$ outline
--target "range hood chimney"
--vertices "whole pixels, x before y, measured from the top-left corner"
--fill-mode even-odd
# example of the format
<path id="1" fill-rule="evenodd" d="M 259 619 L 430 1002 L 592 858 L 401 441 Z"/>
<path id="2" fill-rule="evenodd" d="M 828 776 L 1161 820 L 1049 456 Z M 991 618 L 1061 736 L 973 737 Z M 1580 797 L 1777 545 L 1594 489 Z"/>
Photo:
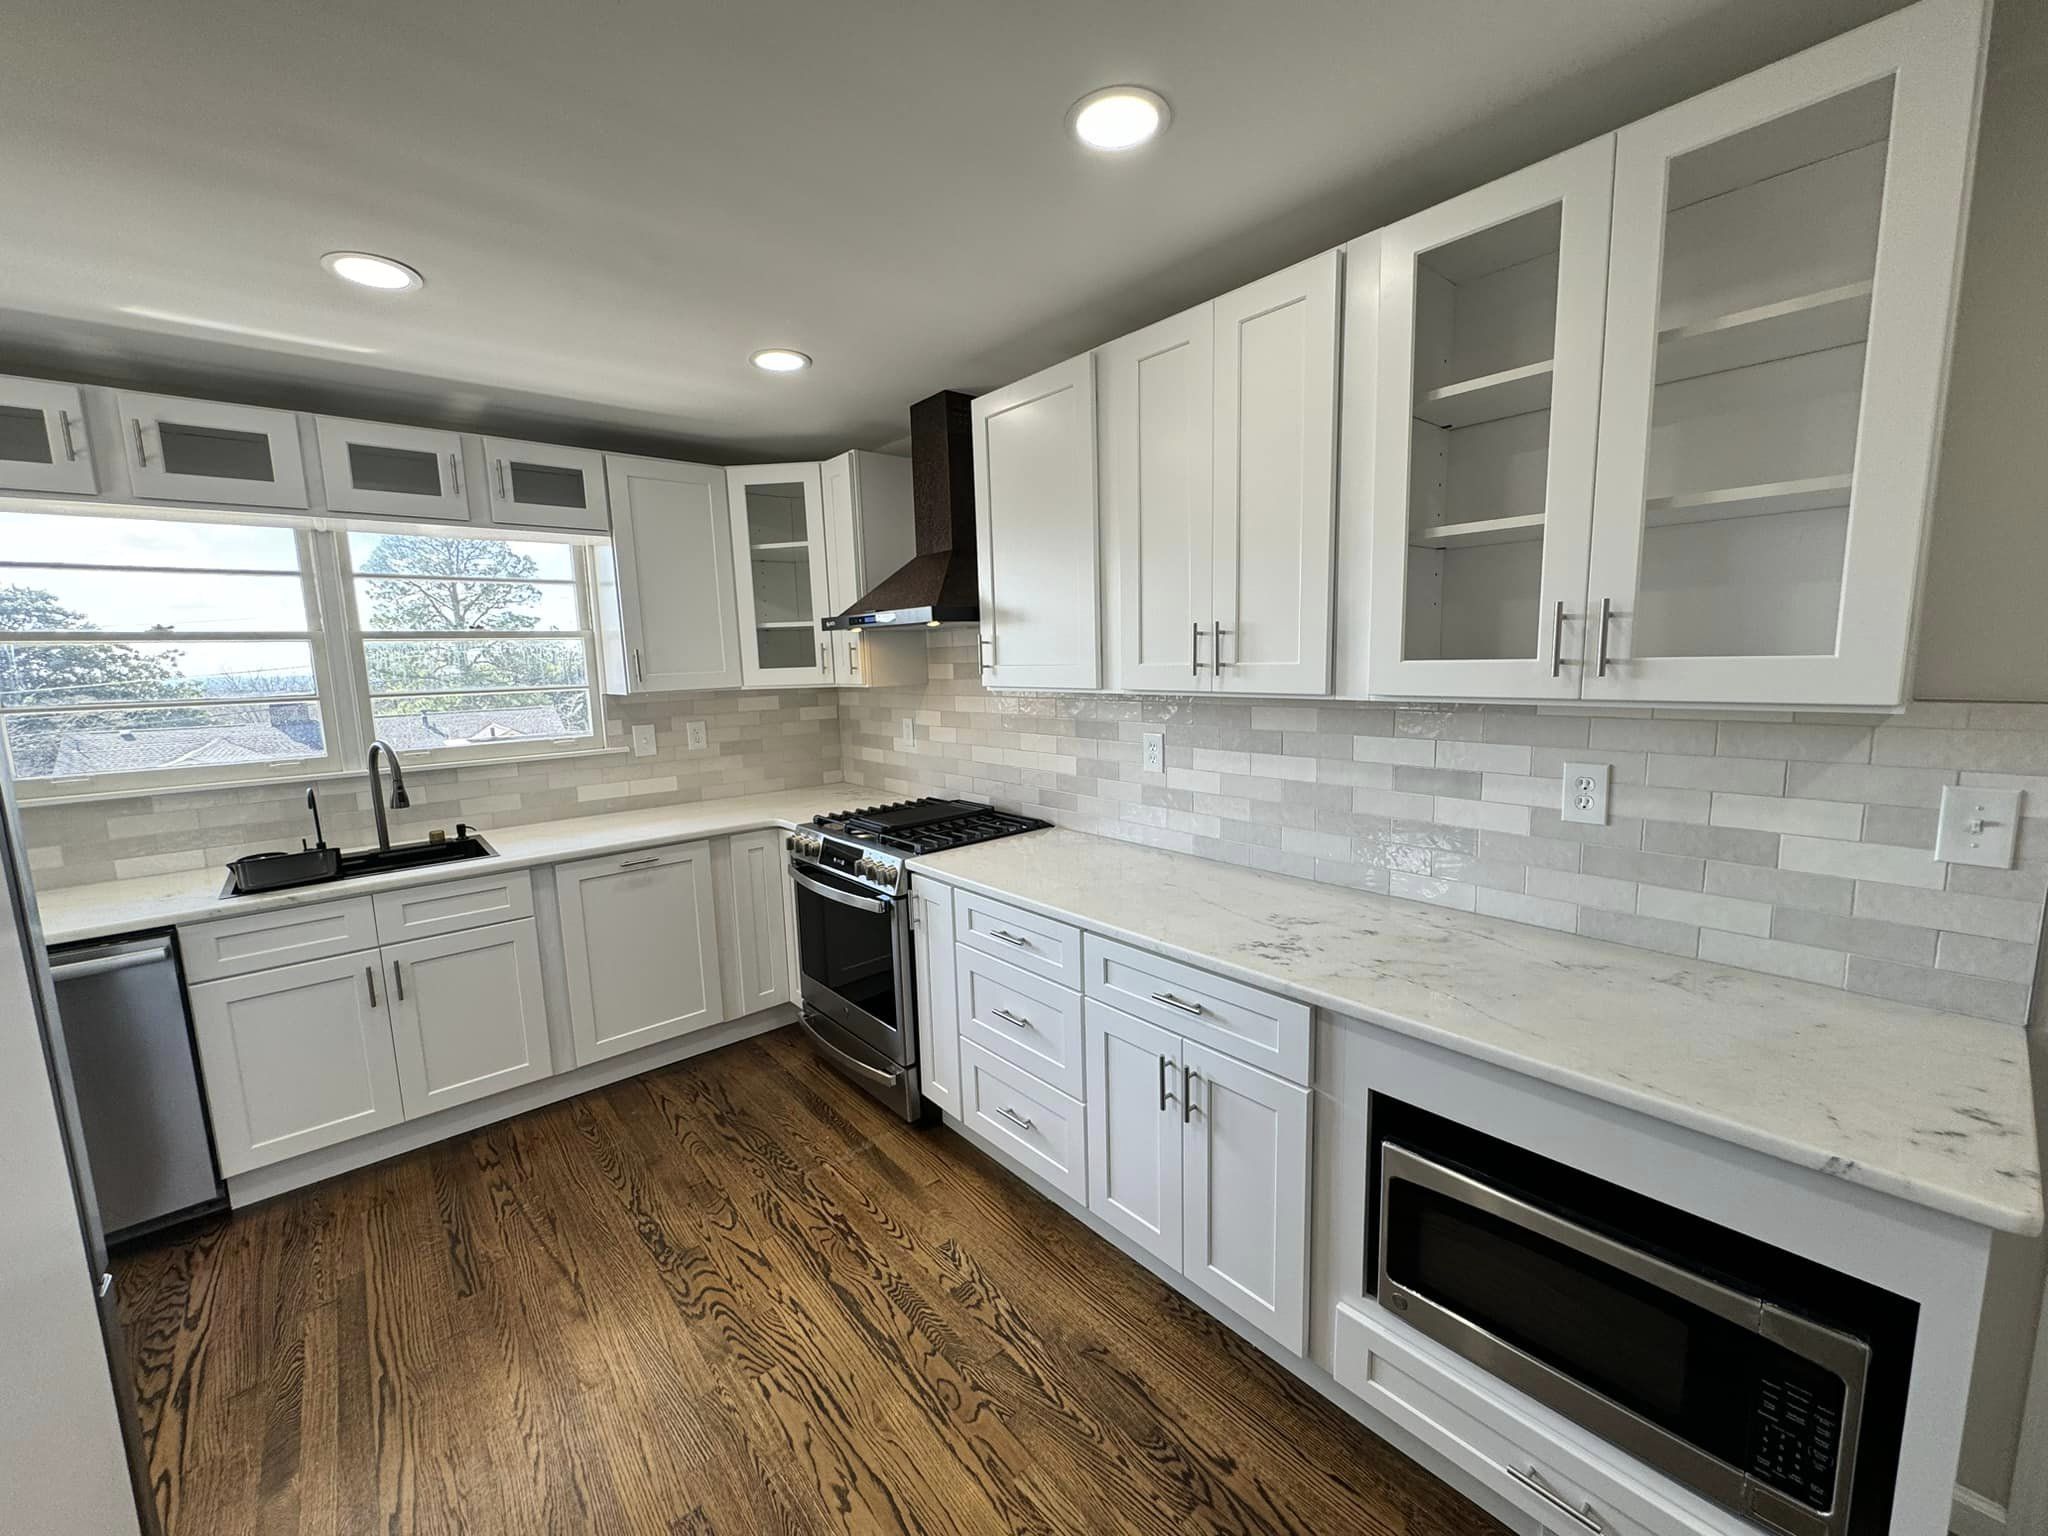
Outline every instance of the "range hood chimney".
<path id="1" fill-rule="evenodd" d="M 979 617 L 970 395 L 945 390 L 911 406 L 915 558 L 867 591 L 845 612 L 823 619 L 823 628 L 831 630 L 978 622 Z"/>

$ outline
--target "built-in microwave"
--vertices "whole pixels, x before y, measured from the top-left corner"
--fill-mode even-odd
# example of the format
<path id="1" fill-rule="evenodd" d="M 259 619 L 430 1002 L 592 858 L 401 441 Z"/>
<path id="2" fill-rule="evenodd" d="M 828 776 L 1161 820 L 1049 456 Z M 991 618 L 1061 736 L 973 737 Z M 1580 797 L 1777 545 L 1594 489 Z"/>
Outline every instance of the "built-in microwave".
<path id="1" fill-rule="evenodd" d="M 1858 1536 L 1887 1528 L 1917 1311 L 1912 1303 L 1754 1239 L 1382 1095 L 1373 1104 L 1373 1193 L 1367 1269 L 1380 1303 L 1400 1319 L 1638 1459 L 1769 1529 L 1795 1536 Z"/>

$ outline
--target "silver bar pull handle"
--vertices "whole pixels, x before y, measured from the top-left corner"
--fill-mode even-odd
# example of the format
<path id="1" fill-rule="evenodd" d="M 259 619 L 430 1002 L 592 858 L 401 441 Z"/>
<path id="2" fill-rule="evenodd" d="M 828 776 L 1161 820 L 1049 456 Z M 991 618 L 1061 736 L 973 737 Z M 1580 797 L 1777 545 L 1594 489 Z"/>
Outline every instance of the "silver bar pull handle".
<path id="1" fill-rule="evenodd" d="M 1513 1466 L 1505 1466 L 1504 1470 L 1517 1482 L 1534 1493 L 1568 1517 L 1582 1529 L 1597 1536 L 1604 1536 L 1606 1528 L 1589 1503 L 1582 1509 L 1574 1507 L 1547 1483 L 1538 1468 L 1531 1466 L 1526 1471 Z"/>
<path id="2" fill-rule="evenodd" d="M 990 930 L 990 936 L 1002 942 L 1017 947 L 1029 947 L 1029 940 L 1006 929 Z"/>
<path id="3" fill-rule="evenodd" d="M 375 966 L 365 965 L 364 971 L 370 1006 L 373 1010 L 379 1008 L 379 1002 L 375 978 Z"/>
<path id="4" fill-rule="evenodd" d="M 147 468 L 148 460 L 144 428 L 142 421 L 138 418 L 130 417 L 138 467 Z"/>
<path id="5" fill-rule="evenodd" d="M 1199 654 L 1199 645 L 1201 633 L 1201 627 L 1198 621 L 1191 623 L 1191 676 L 1199 677 L 1201 669 L 1201 662 Z"/>
<path id="6" fill-rule="evenodd" d="M 463 491 L 460 461 L 460 455 L 453 451 L 448 455 L 449 463 L 451 493 L 459 497 Z"/>
<path id="7" fill-rule="evenodd" d="M 992 1016 L 1016 1027 L 1028 1029 L 1032 1027 L 1028 1020 L 1004 1008 L 997 1007 L 991 1010 Z"/>
<path id="8" fill-rule="evenodd" d="M 660 854 L 624 860 L 619 868 L 627 869 L 652 865 L 660 862 Z"/>
<path id="9" fill-rule="evenodd" d="M 165 962 L 169 960 L 171 953 L 169 943 L 141 949 L 104 953 L 52 964 L 49 969 L 52 982 L 64 983 Z"/>
<path id="10" fill-rule="evenodd" d="M 405 1001 L 406 996 L 403 981 L 403 962 L 393 961 L 393 975 L 395 999 L 400 1002 Z"/>
<path id="11" fill-rule="evenodd" d="M 507 485 L 505 461 L 500 458 L 494 461 L 497 480 L 497 493 L 500 500 L 509 499 Z"/>
<path id="12" fill-rule="evenodd" d="M 1013 1108 L 1006 1106 L 998 1107 L 997 1113 L 1024 1130 L 1035 1130 L 1035 1123 L 1028 1117 L 1019 1115 Z"/>
<path id="13" fill-rule="evenodd" d="M 1171 1086 L 1173 1062 L 1171 1057 L 1163 1054 L 1159 1057 L 1159 1111 L 1164 1114 L 1176 1098 Z"/>
<path id="14" fill-rule="evenodd" d="M 1225 665 L 1221 655 L 1221 639 L 1230 632 L 1221 626 L 1220 621 L 1212 621 L 1211 667 L 1213 672 L 1219 676 Z"/>
<path id="15" fill-rule="evenodd" d="M 1182 1071 L 1181 1096 L 1181 1117 L 1183 1125 L 1190 1123 L 1192 1116 L 1198 1111 L 1194 1100 L 1193 1085 L 1201 1080 L 1199 1073 L 1190 1067 L 1183 1066 Z"/>
<path id="16" fill-rule="evenodd" d="M 68 461 L 77 461 L 80 451 L 73 438 L 73 418 L 69 410 L 59 410 L 59 419 L 62 442 Z"/>
<path id="17" fill-rule="evenodd" d="M 1205 1012 L 1202 1005 L 1184 1000 L 1169 992 L 1156 992 L 1150 995 L 1152 1001 L 1188 1014 L 1199 1016 Z"/>
<path id="18" fill-rule="evenodd" d="M 1563 663 L 1561 645 L 1563 628 L 1565 620 L 1565 604 L 1560 599 L 1555 606 L 1553 625 L 1551 676 L 1556 677 L 1560 676 Z"/>
<path id="19" fill-rule="evenodd" d="M 1600 627 L 1599 631 L 1596 676 L 1603 677 L 1607 674 L 1609 663 L 1609 632 L 1612 615 L 1611 599 L 1603 597 L 1601 604 Z"/>
<path id="20" fill-rule="evenodd" d="M 829 642 L 821 637 L 819 644 L 819 667 L 821 671 L 830 671 Z"/>
<path id="21" fill-rule="evenodd" d="M 641 648 L 635 646 L 632 651 L 635 677 L 636 681 L 644 682 L 645 676 Z"/>

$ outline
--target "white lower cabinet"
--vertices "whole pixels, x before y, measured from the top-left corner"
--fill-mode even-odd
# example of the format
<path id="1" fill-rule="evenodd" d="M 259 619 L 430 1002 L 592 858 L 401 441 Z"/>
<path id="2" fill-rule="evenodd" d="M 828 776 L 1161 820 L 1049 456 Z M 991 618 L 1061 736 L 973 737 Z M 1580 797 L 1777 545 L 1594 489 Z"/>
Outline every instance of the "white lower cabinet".
<path id="1" fill-rule="evenodd" d="M 1099 1217 L 1161 1261 L 1178 1269 L 1183 1258 L 1182 1129 L 1180 1122 L 1180 1037 L 1114 1009 L 1092 1002 L 1087 1005 L 1085 1025 L 1087 1074 L 1092 1088 L 1087 1111 L 1090 1143 L 1098 1150 L 1090 1165 L 1089 1208 Z"/>
<path id="2" fill-rule="evenodd" d="M 921 1087 L 924 1100 L 963 1119 L 955 981 L 956 971 L 954 889 L 921 875 L 912 876 L 912 937 L 917 999 L 917 1021 Z"/>
<path id="3" fill-rule="evenodd" d="M 1087 1160 L 1085 1109 L 1079 1102 L 966 1038 L 960 1042 L 962 1118 L 981 1138 L 1011 1156 L 1077 1203 L 1087 1199 Z"/>
<path id="4" fill-rule="evenodd" d="M 189 996 L 221 1171 L 230 1176 L 397 1124 L 405 1114 L 378 954 L 374 950 L 289 965 L 191 986 Z"/>
<path id="5" fill-rule="evenodd" d="M 717 957 L 717 928 L 709 843 L 700 841 L 633 853 L 606 856 L 558 866 L 556 876 L 576 1065 L 580 1066 L 720 1023 L 725 1018 Z"/>
<path id="6" fill-rule="evenodd" d="M 408 1119 L 488 1096 L 551 1075 L 553 1068 L 545 1019 L 538 940 L 533 920 L 527 919 L 414 940 L 382 949 L 402 1101 Z"/>
<path id="7" fill-rule="evenodd" d="M 734 835 L 728 841 L 731 858 L 731 913 L 738 964 L 735 1017 L 741 1017 L 788 1000 L 790 983 L 784 903 L 786 881 L 782 833 L 773 829 Z"/>

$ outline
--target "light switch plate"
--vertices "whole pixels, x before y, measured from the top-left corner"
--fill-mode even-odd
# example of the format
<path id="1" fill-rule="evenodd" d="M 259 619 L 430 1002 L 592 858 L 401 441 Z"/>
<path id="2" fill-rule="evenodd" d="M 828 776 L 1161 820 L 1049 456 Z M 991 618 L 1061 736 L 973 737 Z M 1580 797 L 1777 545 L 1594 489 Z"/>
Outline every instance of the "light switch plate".
<path id="1" fill-rule="evenodd" d="M 632 754 L 640 757 L 653 756 L 656 751 L 656 730 L 652 724 L 639 724 L 632 727 Z"/>
<path id="2" fill-rule="evenodd" d="M 1568 763 L 1563 764 L 1560 815 L 1562 821 L 1599 825 L 1607 825 L 1612 765 L 1605 763 Z"/>
<path id="3" fill-rule="evenodd" d="M 904 716 L 900 718 L 898 745 L 900 750 L 911 751 L 916 747 L 915 716 Z"/>
<path id="4" fill-rule="evenodd" d="M 686 751 L 700 751 L 705 749 L 708 743 L 707 738 L 706 722 L 700 719 L 686 722 Z"/>
<path id="5" fill-rule="evenodd" d="M 1938 861 L 2003 869 L 2012 868 L 2020 815 L 2021 791 L 1951 785 L 1943 787 L 1933 858 Z"/>
<path id="6" fill-rule="evenodd" d="M 1161 774 L 1165 773 L 1163 732 L 1147 731 L 1142 734 L 1142 771 L 1148 774 Z"/>

